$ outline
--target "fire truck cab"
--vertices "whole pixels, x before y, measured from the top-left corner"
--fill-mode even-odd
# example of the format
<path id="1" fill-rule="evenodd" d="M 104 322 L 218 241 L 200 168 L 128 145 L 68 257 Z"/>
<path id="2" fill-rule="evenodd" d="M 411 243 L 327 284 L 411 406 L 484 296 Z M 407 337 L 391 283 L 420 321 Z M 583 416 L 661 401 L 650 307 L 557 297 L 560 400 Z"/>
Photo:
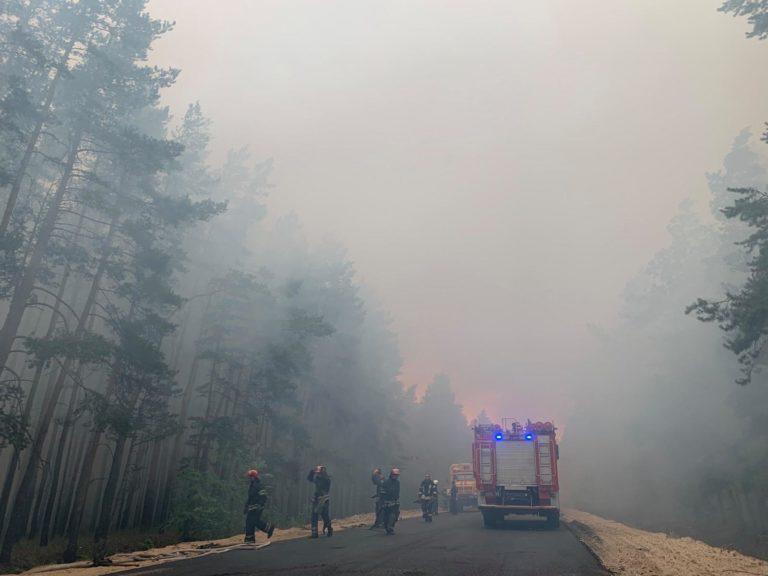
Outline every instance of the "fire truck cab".
<path id="1" fill-rule="evenodd" d="M 537 515 L 545 518 L 548 527 L 554 529 L 559 526 L 558 476 L 557 471 L 558 448 L 555 435 L 555 426 L 550 422 L 527 422 L 524 426 L 513 419 L 504 419 L 502 425 L 495 424 L 479 425 L 474 428 L 473 465 L 478 494 L 478 505 L 483 517 L 485 527 L 495 527 L 502 523 L 506 515 Z"/>

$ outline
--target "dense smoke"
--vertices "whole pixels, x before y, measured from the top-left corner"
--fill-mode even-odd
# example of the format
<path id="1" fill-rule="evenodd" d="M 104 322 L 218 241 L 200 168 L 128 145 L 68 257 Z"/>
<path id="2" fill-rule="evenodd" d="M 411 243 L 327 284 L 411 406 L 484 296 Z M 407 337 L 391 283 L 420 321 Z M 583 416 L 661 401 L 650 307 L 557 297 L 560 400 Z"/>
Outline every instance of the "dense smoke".
<path id="1" fill-rule="evenodd" d="M 560 435 L 563 502 L 636 525 L 750 547 L 768 527 L 768 395 L 764 370 L 768 280 L 768 161 L 756 127 L 767 117 L 756 96 L 763 92 L 767 3 L 736 0 L 704 6 L 697 0 L 654 5 L 634 2 L 418 3 L 137 0 L 4 0 L 0 14 L 0 293 L 0 566 L 24 567 L 45 558 L 72 560 L 85 554 L 102 564 L 120 535 L 131 546 L 229 535 L 242 529 L 245 472 L 257 467 L 269 492 L 268 518 L 283 527 L 307 521 L 310 468 L 323 463 L 331 474 L 334 515 L 372 511 L 371 469 L 400 467 L 405 505 L 427 472 L 445 484 L 450 464 L 471 461 L 471 422 L 500 422 L 503 417 L 555 421 Z"/>
<path id="2" fill-rule="evenodd" d="M 617 329 L 594 335 L 600 342 L 599 352 L 577 376 L 581 395 L 568 422 L 564 445 L 563 471 L 565 492 L 570 504 L 653 529 L 701 536 L 723 543 L 750 540 L 765 529 L 766 435 L 764 414 L 768 399 L 764 376 L 757 371 L 751 383 L 740 388 L 733 382 L 741 376 L 736 356 L 724 347 L 722 334 L 713 325 L 702 325 L 683 312 L 701 297 L 720 299 L 724 293 L 733 293 L 745 282 L 752 256 L 741 242 L 751 233 L 744 223 L 726 218 L 722 210 L 738 200 L 738 189 L 764 186 L 768 179 L 762 145 L 745 129 L 736 138 L 720 169 L 707 175 L 708 203 L 701 210 L 692 199 L 684 201 L 669 225 L 671 240 L 627 286 L 624 294 L 623 321 Z"/>

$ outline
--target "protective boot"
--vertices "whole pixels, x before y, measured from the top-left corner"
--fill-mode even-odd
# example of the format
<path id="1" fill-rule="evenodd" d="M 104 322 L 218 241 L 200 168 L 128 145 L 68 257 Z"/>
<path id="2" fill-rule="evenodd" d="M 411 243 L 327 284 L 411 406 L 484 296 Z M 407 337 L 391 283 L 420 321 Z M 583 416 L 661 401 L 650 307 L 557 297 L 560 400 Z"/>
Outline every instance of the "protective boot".
<path id="1" fill-rule="evenodd" d="M 333 533 L 333 529 L 331 524 L 328 524 L 328 525 L 323 528 L 325 529 L 323 529 L 326 534 L 327 537 L 332 537 Z"/>

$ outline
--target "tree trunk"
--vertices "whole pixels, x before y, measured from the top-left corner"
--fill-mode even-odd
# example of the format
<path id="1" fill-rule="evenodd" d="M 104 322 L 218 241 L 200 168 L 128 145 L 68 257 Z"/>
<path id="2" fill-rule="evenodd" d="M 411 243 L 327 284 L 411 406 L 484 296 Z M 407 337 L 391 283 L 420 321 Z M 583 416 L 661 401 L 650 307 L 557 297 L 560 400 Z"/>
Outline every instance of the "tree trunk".
<path id="1" fill-rule="evenodd" d="M 27 536 L 28 540 L 36 538 L 40 524 L 40 516 L 42 505 L 44 498 L 47 494 L 47 488 L 51 475 L 51 462 L 55 447 L 57 435 L 57 428 L 62 427 L 56 422 L 51 436 L 51 440 L 45 460 L 43 464 L 43 472 L 37 492 L 33 509 L 31 513 L 31 520 Z"/>
<path id="2" fill-rule="evenodd" d="M 77 132 L 73 138 L 72 145 L 67 158 L 62 175 L 58 183 L 56 191 L 48 206 L 47 213 L 39 230 L 33 251 L 19 283 L 15 288 L 6 318 L 0 331 L 0 366 L 6 366 L 20 324 L 30 295 L 33 289 L 58 218 L 63 200 L 67 190 L 78 155 L 82 132 Z M 4 554 L 0 553 L 0 562 Z"/>
<path id="3" fill-rule="evenodd" d="M 77 482 L 70 519 L 67 529 L 67 545 L 62 556 L 63 562 L 74 562 L 77 558 L 78 541 L 94 463 L 99 444 L 103 435 L 103 427 L 94 430 L 83 460 L 80 476 Z M 105 399 L 111 398 L 117 384 L 118 374 L 113 370 L 110 375 L 104 394 Z M 106 243 L 110 246 L 119 216 L 116 212 L 110 225 L 110 230 Z M 105 256 L 100 264 L 99 269 L 103 274 L 108 258 L 108 250 L 105 250 Z M 121 460 L 124 447 L 124 437 L 122 446 L 120 446 Z M 113 500 L 115 487 L 113 485 L 111 498 Z M 116 471 L 119 477 L 120 466 L 119 464 Z M 102 498 L 106 500 L 106 491 Z M 112 506 L 111 499 L 108 505 Z"/>
<path id="4" fill-rule="evenodd" d="M 186 386 L 184 392 L 180 409 L 179 418 L 179 429 L 174 438 L 173 446 L 167 471 L 168 475 L 164 492 L 161 517 L 164 519 L 170 506 L 170 502 L 175 484 L 175 477 L 180 462 L 186 430 L 186 423 L 188 416 L 190 404 L 197 376 L 200 361 L 197 355 L 193 360 Z"/>
<path id="5" fill-rule="evenodd" d="M 61 75 L 62 67 L 66 66 L 69 56 L 74 45 L 74 41 L 70 41 L 65 49 L 60 66 L 56 66 L 56 71 L 48 87 L 42 111 L 28 142 L 18 169 L 14 177 L 10 193 L 0 223 L 0 236 L 4 236 L 7 231 L 16 202 L 33 153 L 37 147 L 41 133 L 50 113 L 52 104 Z"/>
<path id="6" fill-rule="evenodd" d="M 146 462 L 148 455 L 147 450 L 141 450 L 137 455 L 135 461 L 135 466 L 136 472 L 131 479 L 131 488 L 127 504 L 127 510 L 126 527 L 129 526 L 134 529 L 139 528 L 141 517 L 141 506 L 145 493 L 140 489 L 143 485 L 142 478 L 140 478 L 140 470 L 146 469 Z"/>
<path id="7" fill-rule="evenodd" d="M 62 555 L 63 562 L 74 562 L 78 556 L 78 540 L 86 501 L 94 464 L 100 441 L 102 437 L 102 431 L 97 429 L 93 431 L 86 447 L 80 472 L 73 498 L 72 508 L 66 532 L 67 538 L 67 545 Z"/>
<path id="8" fill-rule="evenodd" d="M 59 479 L 63 465 L 63 461 L 64 451 L 69 437 L 69 433 L 73 426 L 72 417 L 77 400 L 77 395 L 79 388 L 77 384 L 73 382 L 73 387 L 66 415 L 63 422 L 62 431 L 58 441 L 51 480 L 51 488 L 44 512 L 40 535 L 40 546 L 47 546 L 49 539 L 51 522 L 58 491 Z"/>
<path id="9" fill-rule="evenodd" d="M 147 474 L 147 480 L 146 491 L 144 496 L 141 514 L 140 523 L 141 528 L 146 529 L 152 526 L 154 518 L 154 514 L 156 503 L 158 470 L 162 445 L 162 440 L 155 440 L 153 444 L 149 468 Z"/>
<path id="10" fill-rule="evenodd" d="M 71 513 L 73 497 L 72 489 L 76 476 L 76 470 L 80 469 L 80 464 L 83 458 L 84 451 L 87 444 L 87 439 L 79 436 L 73 436 L 72 441 L 67 451 L 63 473 L 63 481 L 60 495 L 61 501 L 56 510 L 52 532 L 54 536 L 60 536 L 65 533 Z M 70 478 L 70 482 L 65 481 Z"/>
<path id="11" fill-rule="evenodd" d="M 136 446 L 136 442 L 131 442 L 126 460 L 126 472 L 123 476 L 120 489 L 121 499 L 118 505 L 120 510 L 117 522 L 117 528 L 121 530 L 127 528 L 132 511 L 132 502 L 135 491 L 134 474 L 128 474 L 129 464 L 133 461 L 133 469 L 136 470 L 139 466 L 138 458 L 134 456 Z"/>
<path id="12" fill-rule="evenodd" d="M 68 373 L 73 361 L 68 358 L 64 363 L 55 383 L 50 391 L 40 416 L 36 433 L 30 449 L 30 459 L 25 470 L 11 513 L 9 523 L 0 552 L 0 563 L 10 563 L 12 548 L 24 532 L 27 516 L 32 503 L 32 496 L 36 482 L 37 466 L 48 431 L 62 390 Z M 104 243 L 104 249 L 76 328 L 75 333 L 76 337 L 82 336 L 95 301 L 102 278 L 106 270 L 109 259 L 111 246 L 117 223 L 117 215 L 113 220 Z"/>
<path id="13" fill-rule="evenodd" d="M 144 490 L 143 479 L 140 475 L 140 470 L 147 470 L 149 454 L 146 450 L 141 450 L 137 455 L 136 460 L 136 472 L 132 479 L 132 484 L 133 488 L 128 503 L 128 524 L 131 528 L 136 529 L 140 527 L 141 515 L 141 508 L 146 491 Z"/>
<path id="14" fill-rule="evenodd" d="M 112 517 L 117 486 L 121 471 L 126 440 L 126 436 L 120 435 L 117 439 L 113 452 L 112 462 L 109 473 L 102 500 L 101 508 L 97 522 L 93 545 L 93 562 L 96 566 L 111 564 L 106 558 L 107 537 Z"/>
<path id="15" fill-rule="evenodd" d="M 20 458 L 19 450 L 14 446 L 12 456 L 7 469 L 1 496 L 0 494 L 0 519 L 5 518 L 13 482 Z M 69 264 L 66 265 L 57 294 L 57 297 L 53 305 L 53 310 L 46 334 L 44 339 L 48 339 L 52 336 L 58 321 L 58 315 L 60 308 L 60 303 L 65 291 L 70 272 Z M 28 395 L 24 410 L 23 421 L 28 422 L 44 369 L 42 364 L 36 367 Z M 79 231 L 82 221 L 81 217 L 80 224 L 77 229 Z"/>
<path id="16" fill-rule="evenodd" d="M 179 415 L 179 430 L 175 436 L 172 450 L 167 468 L 167 474 L 160 512 L 160 518 L 163 522 L 168 516 L 175 483 L 175 478 L 181 458 L 186 429 L 186 423 L 189 411 L 189 407 L 193 393 L 200 361 L 198 356 L 199 350 L 196 346 L 195 354 L 183 395 Z M 202 316 L 204 318 L 210 307 L 212 299 L 212 293 L 208 293 Z M 202 327 L 198 337 L 202 336 Z"/>
<path id="17" fill-rule="evenodd" d="M 197 470 L 203 473 L 207 472 L 209 451 L 209 427 L 211 423 L 213 408 L 213 399 L 216 382 L 218 378 L 218 354 L 220 351 L 220 342 L 218 342 L 216 348 L 216 354 L 212 361 L 210 373 L 205 415 L 203 421 L 203 428 L 201 428 L 196 449 L 196 466 Z"/>

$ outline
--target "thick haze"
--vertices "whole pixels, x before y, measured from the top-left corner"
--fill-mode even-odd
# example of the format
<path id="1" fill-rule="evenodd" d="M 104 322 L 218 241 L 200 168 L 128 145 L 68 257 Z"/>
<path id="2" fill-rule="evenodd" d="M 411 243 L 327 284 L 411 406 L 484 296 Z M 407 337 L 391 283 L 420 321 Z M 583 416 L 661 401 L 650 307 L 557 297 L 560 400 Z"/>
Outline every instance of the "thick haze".
<path id="1" fill-rule="evenodd" d="M 180 67 L 183 75 L 164 98 L 178 116 L 192 99 L 212 118 L 216 159 L 221 159 L 228 148 L 248 145 L 256 158 L 275 158 L 270 214 L 296 213 L 312 241 L 334 238 L 346 245 L 361 277 L 392 314 L 405 362 L 403 383 L 425 385 L 437 371 L 448 373 L 469 418 L 485 405 L 490 414 L 563 418 L 576 391 L 568 387 L 569 377 L 591 353 L 590 325 L 612 326 L 624 285 L 668 239 L 666 226 L 683 197 L 705 197 L 705 172 L 718 169 L 738 130 L 768 118 L 766 101 L 753 97 L 768 90 L 764 45 L 744 40 L 746 23 L 716 12 L 720 0 L 476 2 L 365 2 L 152 0 L 150 8 L 154 16 L 177 21 L 176 29 L 156 45 L 155 63 Z"/>

